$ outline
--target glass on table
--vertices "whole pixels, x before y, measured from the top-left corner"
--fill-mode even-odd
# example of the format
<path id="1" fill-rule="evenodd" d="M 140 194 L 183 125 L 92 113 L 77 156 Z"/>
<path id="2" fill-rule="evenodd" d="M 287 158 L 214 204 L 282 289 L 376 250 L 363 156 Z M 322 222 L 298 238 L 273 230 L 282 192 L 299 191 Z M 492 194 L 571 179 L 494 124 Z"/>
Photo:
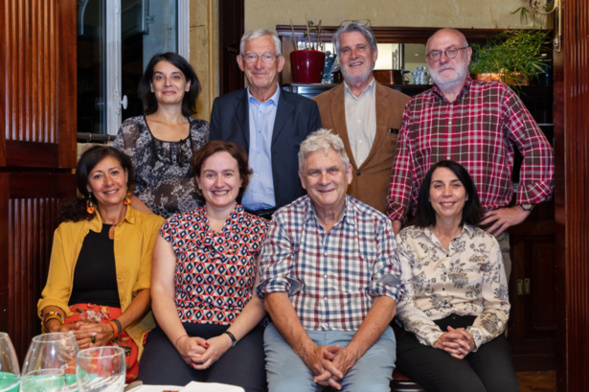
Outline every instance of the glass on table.
<path id="1" fill-rule="evenodd" d="M 0 332 L 0 392 L 17 392 L 19 387 L 20 377 L 19 365 L 13 345 L 8 334 L 4 332 Z"/>
<path id="2" fill-rule="evenodd" d="M 23 364 L 22 375 L 25 376 L 34 371 L 50 369 L 61 369 L 65 377 L 67 389 L 72 392 L 77 389 L 75 383 L 76 358 L 79 350 L 74 334 L 71 332 L 55 332 L 35 336 L 30 345 Z"/>
<path id="3" fill-rule="evenodd" d="M 125 384 L 126 368 L 124 349 L 114 346 L 99 347 L 82 350 L 78 354 L 76 370 L 77 383 L 79 392 L 122 392 Z"/>
<path id="4" fill-rule="evenodd" d="M 29 372 L 22 376 L 20 388 L 20 392 L 63 392 L 67 390 L 65 376 L 63 369 L 42 369 Z"/>

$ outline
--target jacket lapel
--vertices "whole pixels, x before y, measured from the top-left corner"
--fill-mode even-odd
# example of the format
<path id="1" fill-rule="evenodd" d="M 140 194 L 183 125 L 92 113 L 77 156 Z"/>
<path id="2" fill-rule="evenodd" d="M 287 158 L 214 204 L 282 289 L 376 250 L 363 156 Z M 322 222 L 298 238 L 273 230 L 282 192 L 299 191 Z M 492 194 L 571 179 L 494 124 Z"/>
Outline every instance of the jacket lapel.
<path id="1" fill-rule="evenodd" d="M 249 109 L 247 89 L 243 89 L 243 94 L 238 100 L 236 107 L 236 111 L 235 116 L 236 122 L 235 126 L 239 129 L 245 140 L 249 150 L 250 137 L 249 132 Z"/>
<path id="2" fill-rule="evenodd" d="M 345 103 L 345 87 L 343 81 L 340 85 L 331 90 L 333 95 L 331 102 L 331 110 L 332 121 L 335 126 L 335 130 L 340 136 L 344 144 L 345 149 L 351 164 L 354 169 L 357 169 L 354 157 L 352 153 L 346 124 Z"/>
<path id="3" fill-rule="evenodd" d="M 288 96 L 281 89 L 280 93 L 272 135 L 272 145 L 277 141 L 278 136 L 284 129 L 287 122 L 291 117 L 294 110 L 294 105 L 289 101 Z"/>

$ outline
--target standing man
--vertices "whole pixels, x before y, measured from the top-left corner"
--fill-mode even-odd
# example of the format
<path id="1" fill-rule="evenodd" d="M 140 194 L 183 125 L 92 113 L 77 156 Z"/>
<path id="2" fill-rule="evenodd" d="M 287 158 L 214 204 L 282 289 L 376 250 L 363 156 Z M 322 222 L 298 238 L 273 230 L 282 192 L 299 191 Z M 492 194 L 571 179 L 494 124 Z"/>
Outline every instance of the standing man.
<path id="1" fill-rule="evenodd" d="M 211 115 L 210 139 L 234 142 L 248 152 L 250 169 L 253 169 L 253 176 L 241 202 L 245 209 L 259 216 L 270 218 L 276 209 L 293 201 L 305 193 L 297 179 L 297 156 L 300 143 L 312 132 L 322 127 L 317 106 L 313 101 L 299 95 L 282 91 L 278 84 L 278 77 L 284 65 L 285 60 L 281 53 L 281 43 L 277 36 L 266 30 L 259 29 L 246 32 L 240 40 L 240 53 L 237 57 L 238 66 L 245 73 L 248 83 L 248 87 L 215 99 Z"/>
<path id="2" fill-rule="evenodd" d="M 351 162 L 353 179 L 348 189 L 348 194 L 384 213 L 393 158 L 396 147 L 398 132 L 401 125 L 403 109 L 409 97 L 377 82 L 372 74 L 378 54 L 376 40 L 371 29 L 362 22 L 355 21 L 339 28 L 332 39 L 340 62 L 344 82 L 314 98 L 319 107 L 323 127 L 334 130 L 341 138 Z"/>
<path id="3" fill-rule="evenodd" d="M 396 355 L 395 337 L 389 324 L 396 312 L 396 305 L 405 291 L 401 283 L 399 264 L 395 251 L 395 239 L 389 219 L 374 209 L 345 194 L 352 179 L 352 170 L 341 139 L 326 129 L 321 129 L 308 137 L 301 145 L 299 156 L 299 177 L 309 196 L 304 196 L 277 212 L 272 221 L 260 254 L 260 282 L 256 292 L 263 300 L 272 321 L 266 328 L 264 336 L 269 392 L 313 391 L 327 385 L 348 391 L 388 392 Z"/>
<path id="4" fill-rule="evenodd" d="M 441 160 L 453 160 L 464 166 L 473 178 L 482 204 L 487 212 L 481 225 L 488 225 L 487 231 L 496 236 L 501 248 L 508 279 L 511 271 L 511 260 L 509 254 L 509 238 L 506 229 L 525 220 L 535 205 L 550 198 L 553 185 L 553 151 L 548 141 L 524 105 L 513 91 L 502 83 L 474 81 L 469 77 L 468 69 L 472 52 L 463 34 L 453 29 L 443 29 L 436 32 L 428 41 L 426 47 L 426 58 L 434 84 L 433 88 L 411 99 L 404 112 L 403 123 L 399 136 L 398 154 L 395 159 L 386 214 L 392 219 L 394 228 L 397 233 L 409 209 L 416 207 L 418 190 L 425 174 L 433 164 Z M 509 206 L 514 192 L 512 178 L 515 146 L 523 156 L 515 205 Z"/>

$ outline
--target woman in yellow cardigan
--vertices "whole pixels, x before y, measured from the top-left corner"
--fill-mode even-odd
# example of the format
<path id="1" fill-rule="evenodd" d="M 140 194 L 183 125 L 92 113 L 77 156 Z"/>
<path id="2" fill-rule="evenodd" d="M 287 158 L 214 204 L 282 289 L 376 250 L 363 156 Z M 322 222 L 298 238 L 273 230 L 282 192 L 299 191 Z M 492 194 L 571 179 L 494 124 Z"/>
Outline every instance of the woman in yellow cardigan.
<path id="1" fill-rule="evenodd" d="M 143 336 L 155 325 L 150 310 L 150 289 L 152 249 L 163 218 L 138 211 L 130 206 L 129 194 L 134 174 L 131 162 L 126 155 L 111 147 L 105 146 L 96 146 L 87 150 L 80 159 L 76 173 L 77 188 L 84 197 L 64 206 L 60 218 L 62 222 L 55 232 L 47 282 L 38 305 L 38 312 L 45 332 L 73 331 L 80 349 L 115 344 L 124 348 L 127 356 L 127 382 L 133 381 L 137 373 L 137 362 L 142 350 Z"/>

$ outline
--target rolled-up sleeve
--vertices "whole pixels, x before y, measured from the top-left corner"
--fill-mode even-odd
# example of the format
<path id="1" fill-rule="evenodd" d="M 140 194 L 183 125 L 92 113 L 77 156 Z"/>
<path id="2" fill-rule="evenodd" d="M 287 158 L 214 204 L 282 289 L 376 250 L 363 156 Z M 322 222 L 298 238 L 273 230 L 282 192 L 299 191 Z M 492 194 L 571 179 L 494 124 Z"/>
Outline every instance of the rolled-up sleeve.
<path id="1" fill-rule="evenodd" d="M 396 242 L 391 223 L 387 220 L 382 220 L 381 226 L 377 232 L 377 259 L 373 269 L 373 275 L 369 287 L 369 295 L 374 296 L 379 296 L 386 295 L 392 298 L 398 303 L 404 296 L 405 289 L 401 279 L 401 270 L 399 261 L 396 250 Z"/>

